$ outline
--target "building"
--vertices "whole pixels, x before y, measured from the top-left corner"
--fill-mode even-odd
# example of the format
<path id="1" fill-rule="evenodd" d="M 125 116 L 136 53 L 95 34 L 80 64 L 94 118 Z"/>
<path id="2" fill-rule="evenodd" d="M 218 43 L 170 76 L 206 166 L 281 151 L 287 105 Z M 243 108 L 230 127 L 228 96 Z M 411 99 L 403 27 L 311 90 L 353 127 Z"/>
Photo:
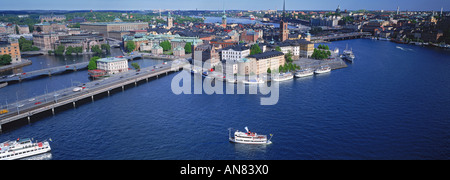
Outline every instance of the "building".
<path id="1" fill-rule="evenodd" d="M 284 53 L 277 51 L 269 51 L 259 54 L 251 55 L 246 58 L 248 60 L 245 60 L 238 65 L 238 74 L 245 75 L 257 75 L 261 74 L 266 73 L 269 68 L 272 70 L 278 70 L 280 66 L 284 66 L 285 64 L 285 60 Z"/>
<path id="2" fill-rule="evenodd" d="M 9 42 L 0 42 L 0 56 L 7 54 L 11 56 L 11 62 L 12 64 L 16 63 L 20 63 L 21 61 L 21 55 L 18 41 L 13 41 Z"/>
<path id="3" fill-rule="evenodd" d="M 165 34 L 155 35 L 151 34 L 147 35 L 140 34 L 136 34 L 132 36 L 131 35 L 127 35 L 123 37 L 124 47 L 130 41 L 134 42 L 136 46 L 136 50 L 143 49 L 147 49 L 151 48 L 155 45 L 159 45 L 161 42 L 168 41 L 171 43 L 172 50 L 177 47 L 185 47 L 186 43 L 191 43 L 191 45 L 198 45 L 203 44 L 202 40 L 196 37 L 183 37 L 177 34 L 178 35 L 163 35 Z"/>
<path id="4" fill-rule="evenodd" d="M 97 62 L 97 69 L 100 70 L 107 71 L 105 72 L 109 75 L 111 75 L 123 72 L 127 72 L 129 68 L 128 65 L 128 60 L 124 58 L 120 58 L 110 57 L 112 58 L 107 58 L 99 59 Z"/>
<path id="5" fill-rule="evenodd" d="M 248 29 L 250 30 L 245 30 L 241 33 L 240 37 L 240 41 L 242 41 L 246 43 L 254 43 L 258 41 L 258 40 L 263 38 L 263 30 L 258 30 Z"/>
<path id="6" fill-rule="evenodd" d="M 173 49 L 173 55 L 175 56 L 182 57 L 180 56 L 185 56 L 185 49 L 183 47 L 179 46 Z"/>
<path id="7" fill-rule="evenodd" d="M 222 25 L 221 23 L 222 27 L 226 28 L 227 26 L 227 17 L 225 12 L 225 8 L 223 12 L 224 15 L 222 17 Z"/>
<path id="8" fill-rule="evenodd" d="M 240 60 L 250 55 L 250 48 L 246 46 L 238 45 L 234 46 L 231 46 L 223 48 L 221 52 L 221 60 L 224 61 L 235 61 Z"/>
<path id="9" fill-rule="evenodd" d="M 204 67 L 211 68 L 215 66 L 216 64 L 220 63 L 220 59 L 219 54 L 214 47 L 214 45 L 206 44 L 201 44 L 203 45 L 193 46 L 193 48 L 192 59 L 195 61 L 200 61 L 205 62 L 209 60 L 210 61 L 209 64 L 206 64 L 202 66 Z"/>
<path id="10" fill-rule="evenodd" d="M 312 18 L 310 22 L 311 24 L 311 26 L 324 26 L 333 27 L 338 26 L 338 23 L 341 18 L 339 17 L 334 16 L 330 16 L 328 17 L 324 17 Z"/>
<path id="11" fill-rule="evenodd" d="M 45 22 L 58 21 L 63 21 L 67 18 L 63 15 L 42 15 L 40 16 L 39 17 L 40 21 L 41 19 L 41 23 Z"/>
<path id="12" fill-rule="evenodd" d="M 151 54 L 159 55 L 163 54 L 163 49 L 160 45 L 156 44 L 152 47 L 151 52 L 153 53 Z"/>
<path id="13" fill-rule="evenodd" d="M 67 30 L 67 28 L 65 24 L 58 23 L 54 23 L 44 22 L 43 23 L 37 24 L 34 25 L 34 30 L 39 33 L 50 33 L 58 31 L 62 31 Z"/>
<path id="14" fill-rule="evenodd" d="M 67 47 L 82 47 L 83 51 L 86 52 L 93 48 L 92 47 L 97 45 L 97 46 L 101 47 L 102 44 L 106 44 L 107 42 L 104 37 L 102 37 L 98 35 L 85 34 L 83 35 L 77 35 L 63 36 L 59 36 L 58 40 L 56 40 L 53 46 L 53 49 L 55 49 L 59 46 L 64 46 L 67 50 Z"/>
<path id="15" fill-rule="evenodd" d="M 284 0 L 283 11 L 283 16 L 281 21 L 280 22 L 280 41 L 282 42 L 288 40 L 289 31 L 288 27 L 288 23 L 285 18 L 286 17 L 285 8 L 285 2 Z"/>
<path id="16" fill-rule="evenodd" d="M 45 51 L 54 49 L 54 45 L 59 38 L 60 36 L 64 36 L 64 35 L 52 33 L 47 33 L 49 34 L 33 34 L 33 45 Z"/>
<path id="17" fill-rule="evenodd" d="M 79 28 L 83 31 L 93 32 L 97 32 L 103 36 L 104 37 L 108 37 L 109 39 L 110 35 L 109 32 L 126 31 L 139 30 L 143 30 L 148 28 L 148 22 L 101 22 L 97 23 L 81 23 Z M 123 39 L 119 39 L 117 40 L 121 40 Z"/>

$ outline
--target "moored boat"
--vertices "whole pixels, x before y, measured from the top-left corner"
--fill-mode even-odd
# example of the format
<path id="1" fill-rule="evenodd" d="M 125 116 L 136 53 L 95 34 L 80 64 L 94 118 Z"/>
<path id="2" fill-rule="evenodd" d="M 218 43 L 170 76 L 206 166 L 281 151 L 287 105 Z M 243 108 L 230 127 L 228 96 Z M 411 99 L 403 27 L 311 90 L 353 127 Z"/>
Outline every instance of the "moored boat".
<path id="1" fill-rule="evenodd" d="M 329 66 L 321 66 L 321 67 L 315 70 L 314 72 L 317 74 L 321 74 L 331 72 L 331 67 Z"/>
<path id="2" fill-rule="evenodd" d="M 294 75 L 292 73 L 288 72 L 286 73 L 282 73 L 278 75 L 276 75 L 271 79 L 274 81 L 286 81 L 292 79 L 293 79 Z"/>
<path id="3" fill-rule="evenodd" d="M 301 70 L 296 72 L 295 75 L 295 76 L 299 78 L 304 77 L 310 76 L 314 75 L 314 71 L 313 70 L 308 68 L 308 69 Z"/>

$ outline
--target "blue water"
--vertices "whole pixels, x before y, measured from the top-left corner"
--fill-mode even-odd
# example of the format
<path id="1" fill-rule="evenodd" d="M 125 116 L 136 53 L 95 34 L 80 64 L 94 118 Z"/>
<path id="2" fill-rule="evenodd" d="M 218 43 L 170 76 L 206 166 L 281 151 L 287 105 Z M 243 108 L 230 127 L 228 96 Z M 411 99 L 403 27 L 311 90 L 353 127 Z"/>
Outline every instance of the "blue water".
<path id="1" fill-rule="evenodd" d="M 0 135 L 0 142 L 25 137 L 40 139 L 52 138 L 52 159 L 180 159 L 184 160 L 203 159 L 251 159 L 284 159 L 288 160 L 295 159 L 450 159 L 450 52 L 444 50 L 363 39 L 340 41 L 327 44 L 333 49 L 337 47 L 343 50 L 347 44 L 352 48 L 357 58 L 348 68 L 336 70 L 327 75 L 323 75 L 280 83 L 280 98 L 278 104 L 271 106 L 260 106 L 260 98 L 264 95 L 173 95 L 170 84 L 175 73 L 82 106 L 62 112 L 37 122 Z M 273 134 L 272 144 L 266 146 L 233 144 L 228 142 L 228 127 L 243 130 L 246 125 L 250 130 L 263 134 Z"/>

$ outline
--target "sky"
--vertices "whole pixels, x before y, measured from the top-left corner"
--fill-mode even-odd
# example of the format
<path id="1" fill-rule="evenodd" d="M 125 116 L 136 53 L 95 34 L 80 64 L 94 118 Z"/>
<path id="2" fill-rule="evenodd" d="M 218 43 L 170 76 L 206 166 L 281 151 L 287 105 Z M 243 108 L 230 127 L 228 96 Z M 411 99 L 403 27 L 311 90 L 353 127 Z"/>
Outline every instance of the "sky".
<path id="1" fill-rule="evenodd" d="M 273 9 L 281 10 L 283 5 L 283 0 L 1 0 L 0 6 L 0 10 L 92 10 L 147 10 L 160 9 L 183 10 L 221 10 L 225 3 L 225 9 L 230 10 L 264 10 Z M 399 6 L 400 10 L 419 11 L 428 11 L 432 10 L 439 11 L 443 7 L 445 12 L 450 10 L 450 0 L 286 0 L 286 10 L 335 10 L 339 4 L 342 10 L 358 10 L 362 9 L 371 10 L 395 10 Z"/>

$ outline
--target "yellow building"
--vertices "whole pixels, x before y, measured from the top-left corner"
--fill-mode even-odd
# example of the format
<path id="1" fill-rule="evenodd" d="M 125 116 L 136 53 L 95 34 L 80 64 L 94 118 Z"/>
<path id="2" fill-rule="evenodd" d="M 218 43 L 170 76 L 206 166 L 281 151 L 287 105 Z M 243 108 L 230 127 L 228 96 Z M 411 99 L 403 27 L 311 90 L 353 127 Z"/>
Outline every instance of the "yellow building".
<path id="1" fill-rule="evenodd" d="M 21 61 L 21 57 L 19 45 L 18 41 L 14 41 L 10 43 L 6 42 L 0 42 L 0 56 L 6 54 L 10 55 L 12 60 L 11 63 L 20 63 Z"/>

